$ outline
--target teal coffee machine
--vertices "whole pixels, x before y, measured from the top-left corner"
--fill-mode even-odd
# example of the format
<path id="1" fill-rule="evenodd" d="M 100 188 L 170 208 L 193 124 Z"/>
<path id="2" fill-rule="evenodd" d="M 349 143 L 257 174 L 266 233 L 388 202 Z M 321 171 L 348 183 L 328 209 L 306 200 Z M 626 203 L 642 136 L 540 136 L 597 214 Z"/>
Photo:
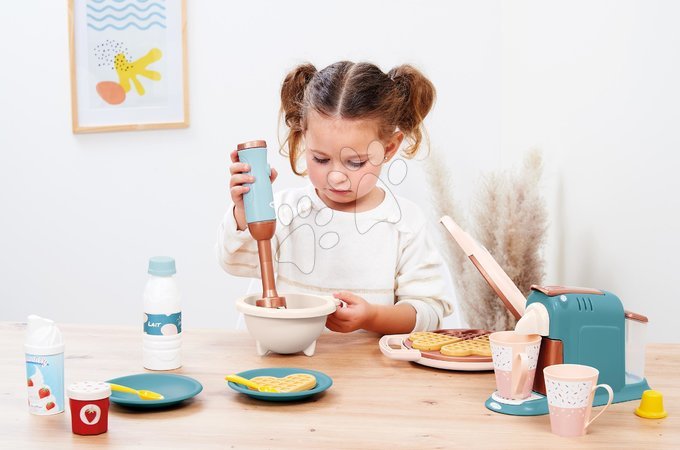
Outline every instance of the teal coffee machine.
<path id="1" fill-rule="evenodd" d="M 644 390 L 650 389 L 644 374 L 647 317 L 624 310 L 621 300 L 613 293 L 597 289 L 554 286 L 533 286 L 527 300 L 485 248 L 479 244 L 450 218 L 445 215 L 440 221 L 453 237 L 508 309 L 518 320 L 515 330 L 521 333 L 542 335 L 542 339 L 531 397 L 523 400 L 512 400 L 501 397 L 494 393 L 484 402 L 487 408 L 496 412 L 514 415 L 536 415 L 549 414 L 542 368 L 555 364 L 582 364 L 597 368 L 600 372 L 598 382 L 610 385 L 614 392 L 614 403 L 640 399 Z M 606 404 L 608 399 L 606 393 L 595 393 L 594 406 Z"/>

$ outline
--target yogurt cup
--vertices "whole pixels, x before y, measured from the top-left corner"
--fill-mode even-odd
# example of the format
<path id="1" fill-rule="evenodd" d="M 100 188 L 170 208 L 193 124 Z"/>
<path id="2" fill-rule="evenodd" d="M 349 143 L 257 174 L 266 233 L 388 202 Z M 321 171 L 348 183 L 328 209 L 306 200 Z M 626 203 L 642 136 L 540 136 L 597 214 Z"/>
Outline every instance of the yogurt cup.
<path id="1" fill-rule="evenodd" d="M 104 382 L 90 381 L 82 381 L 69 385 L 67 391 L 71 415 L 72 430 L 74 434 L 83 435 L 97 435 L 107 432 L 108 424 L 109 398 L 111 394 L 111 389 L 109 384 Z"/>

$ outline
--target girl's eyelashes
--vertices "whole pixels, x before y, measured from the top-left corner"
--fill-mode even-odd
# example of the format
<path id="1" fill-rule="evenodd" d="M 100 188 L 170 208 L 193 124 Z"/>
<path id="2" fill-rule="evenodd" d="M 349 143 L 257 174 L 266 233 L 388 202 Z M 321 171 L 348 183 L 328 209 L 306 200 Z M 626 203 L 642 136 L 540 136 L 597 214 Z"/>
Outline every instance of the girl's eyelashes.
<path id="1" fill-rule="evenodd" d="M 365 161 L 348 161 L 347 163 L 348 167 L 356 169 L 363 167 L 366 164 L 367 160 Z"/>
<path id="2" fill-rule="evenodd" d="M 364 166 L 368 160 L 364 160 L 366 161 L 347 161 L 346 164 L 347 167 L 353 169 L 358 169 Z M 319 164 L 324 165 L 328 163 L 329 163 L 330 159 L 326 158 L 320 158 L 316 156 L 313 156 L 313 161 Z"/>

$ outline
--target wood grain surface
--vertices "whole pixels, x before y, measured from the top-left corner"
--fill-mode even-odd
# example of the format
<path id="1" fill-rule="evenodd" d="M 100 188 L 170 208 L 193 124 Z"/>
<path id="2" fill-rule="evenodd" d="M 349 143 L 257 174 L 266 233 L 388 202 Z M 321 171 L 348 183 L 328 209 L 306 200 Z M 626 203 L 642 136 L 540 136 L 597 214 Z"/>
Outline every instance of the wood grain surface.
<path id="1" fill-rule="evenodd" d="M 493 372 L 472 373 L 447 371 L 389 359 L 379 352 L 378 336 L 362 332 L 350 334 L 324 333 L 319 340 L 316 355 L 308 358 L 302 354 L 257 356 L 253 339 L 246 333 L 215 330 L 184 330 L 183 367 L 173 372 L 193 377 L 205 386 L 201 394 L 178 407 L 152 412 L 139 412 L 112 405 L 109 420 L 109 432 L 98 436 L 77 436 L 70 432 L 70 411 L 52 416 L 35 416 L 28 413 L 23 344 L 26 324 L 0 322 L 0 447 L 9 449 L 38 448 L 50 449 L 99 447 L 161 449 L 177 448 L 392 449 L 469 448 L 546 449 L 611 448 L 680 448 L 680 344 L 656 344 L 648 346 L 646 375 L 651 386 L 663 393 L 668 417 L 661 420 L 646 420 L 633 415 L 638 401 L 612 405 L 590 428 L 586 436 L 578 438 L 561 438 L 550 433 L 549 416 L 517 417 L 494 413 L 484 408 L 484 401 L 494 389 Z M 129 327 L 60 325 L 66 343 L 65 360 L 66 384 L 82 380 L 101 380 L 144 372 L 141 362 L 142 336 L 139 329 Z M 323 371 L 335 381 L 330 389 L 309 400 L 290 403 L 270 403 L 252 399 L 229 388 L 223 378 L 226 374 L 264 367 L 297 367 Z"/>

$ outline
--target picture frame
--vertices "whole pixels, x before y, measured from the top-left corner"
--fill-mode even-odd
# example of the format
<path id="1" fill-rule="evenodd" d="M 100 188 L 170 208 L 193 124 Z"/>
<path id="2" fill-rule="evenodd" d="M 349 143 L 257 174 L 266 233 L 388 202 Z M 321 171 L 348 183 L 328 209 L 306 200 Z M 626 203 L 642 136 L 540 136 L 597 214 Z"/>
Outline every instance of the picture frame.
<path id="1" fill-rule="evenodd" d="M 187 53 L 186 36 L 186 0 L 69 0 L 69 36 L 71 80 L 72 133 L 184 128 L 189 126 Z"/>

